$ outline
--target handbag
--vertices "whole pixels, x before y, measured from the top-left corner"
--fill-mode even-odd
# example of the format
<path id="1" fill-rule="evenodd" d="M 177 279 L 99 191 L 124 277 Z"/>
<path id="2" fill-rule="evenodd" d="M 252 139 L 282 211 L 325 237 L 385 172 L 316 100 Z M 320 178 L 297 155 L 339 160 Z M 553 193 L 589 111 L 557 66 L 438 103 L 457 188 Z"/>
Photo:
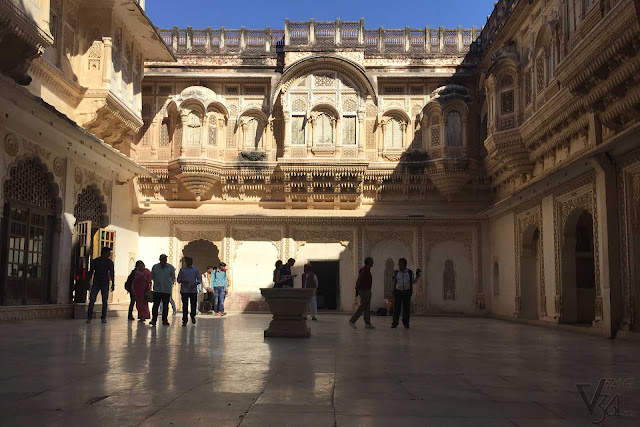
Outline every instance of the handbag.
<path id="1" fill-rule="evenodd" d="M 153 302 L 153 293 L 150 289 L 146 289 L 148 290 L 145 290 L 145 301 L 149 302 Z"/>

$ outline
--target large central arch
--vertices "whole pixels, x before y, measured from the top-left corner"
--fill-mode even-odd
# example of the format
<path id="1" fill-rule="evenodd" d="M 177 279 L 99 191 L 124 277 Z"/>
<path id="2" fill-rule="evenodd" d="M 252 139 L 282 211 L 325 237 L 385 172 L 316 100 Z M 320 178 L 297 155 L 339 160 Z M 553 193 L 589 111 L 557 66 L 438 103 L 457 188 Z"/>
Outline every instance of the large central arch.
<path id="1" fill-rule="evenodd" d="M 294 81 L 298 78 L 318 69 L 328 70 L 333 70 L 345 75 L 357 85 L 361 93 L 370 95 L 377 106 L 378 101 L 377 94 L 374 83 L 361 66 L 350 60 L 338 56 L 330 55 L 315 55 L 300 60 L 289 66 L 283 73 L 272 93 L 270 108 L 272 110 L 281 92 L 287 91 L 290 83 Z"/>

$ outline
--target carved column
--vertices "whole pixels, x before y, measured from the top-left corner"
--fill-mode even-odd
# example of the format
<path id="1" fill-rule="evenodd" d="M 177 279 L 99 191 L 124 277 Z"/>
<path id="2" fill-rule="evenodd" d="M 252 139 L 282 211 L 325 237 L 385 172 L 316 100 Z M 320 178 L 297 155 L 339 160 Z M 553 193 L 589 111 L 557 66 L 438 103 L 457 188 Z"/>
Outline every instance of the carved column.
<path id="1" fill-rule="evenodd" d="M 181 145 L 180 146 L 180 156 L 183 157 L 186 155 L 186 137 L 185 133 L 187 129 L 187 112 L 183 110 L 180 113 L 181 126 L 180 129 L 182 133 L 180 140 Z"/>
<path id="2" fill-rule="evenodd" d="M 290 149 L 290 118 L 291 116 L 289 111 L 283 111 L 283 127 L 282 131 L 283 143 L 283 157 L 287 158 L 291 156 Z"/>
<path id="3" fill-rule="evenodd" d="M 358 157 L 361 157 L 361 155 L 364 151 L 367 137 L 366 132 L 365 117 L 366 113 L 364 108 L 360 108 L 357 112 L 357 118 L 358 126 L 357 137 L 358 137 L 356 142 L 358 150 Z"/>
<path id="4" fill-rule="evenodd" d="M 104 50 L 103 61 L 104 61 L 102 65 L 103 69 L 103 74 L 102 79 L 103 83 L 110 82 L 111 78 L 112 66 L 111 61 L 112 63 L 112 41 L 111 37 L 103 37 L 102 40 L 103 40 Z"/>
<path id="5" fill-rule="evenodd" d="M 618 202 L 616 168 L 605 152 L 596 156 L 592 161 L 596 174 L 596 198 L 598 202 L 596 208 L 597 218 L 594 214 L 594 222 L 599 216 L 599 239 L 597 243 L 600 248 L 595 248 L 599 253 L 600 258 L 601 292 L 596 294 L 596 320 L 599 314 L 605 322 L 609 316 L 610 321 L 611 335 L 615 334 L 622 320 L 623 303 L 622 298 L 623 291 L 620 271 L 621 267 L 619 245 Z"/>

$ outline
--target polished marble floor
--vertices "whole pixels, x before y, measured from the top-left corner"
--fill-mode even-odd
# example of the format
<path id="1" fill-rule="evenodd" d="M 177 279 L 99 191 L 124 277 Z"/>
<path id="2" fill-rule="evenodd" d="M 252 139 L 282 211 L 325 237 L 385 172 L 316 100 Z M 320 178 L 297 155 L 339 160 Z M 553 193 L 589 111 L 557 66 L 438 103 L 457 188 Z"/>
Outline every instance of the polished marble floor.
<path id="1" fill-rule="evenodd" d="M 629 416 L 640 410 L 640 343 L 613 340 L 490 319 L 437 317 L 412 319 L 412 329 L 389 329 L 389 318 L 374 318 L 377 330 L 352 329 L 343 315 L 320 315 L 320 322 L 312 322 L 312 339 L 264 339 L 262 334 L 271 317 L 257 314 L 231 315 L 224 318 L 199 317 L 197 324 L 183 328 L 175 316 L 171 326 L 154 328 L 120 317 L 85 325 L 84 320 L 47 320 L 1 323 L 0 333 L 0 425 L 20 426 L 33 425 L 124 426 L 128 425 L 309 426 L 591 426 L 590 415 L 575 386 L 580 383 L 593 384 L 586 394 L 590 401 L 599 378 L 636 379 L 609 390 L 609 395 L 620 394 L 619 405 Z M 609 417 L 600 425 L 640 425 L 640 419 Z"/>

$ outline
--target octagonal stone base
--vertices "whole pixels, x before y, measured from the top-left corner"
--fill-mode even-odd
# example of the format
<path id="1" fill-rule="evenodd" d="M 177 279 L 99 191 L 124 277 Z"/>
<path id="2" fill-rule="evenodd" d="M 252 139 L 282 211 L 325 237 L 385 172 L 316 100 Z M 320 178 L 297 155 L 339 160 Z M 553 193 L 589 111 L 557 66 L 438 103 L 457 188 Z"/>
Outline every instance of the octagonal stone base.
<path id="1" fill-rule="evenodd" d="M 283 337 L 306 338 L 310 337 L 311 333 L 310 329 L 306 323 L 305 316 L 307 308 L 316 289 L 288 288 L 261 288 L 261 293 L 268 304 L 273 317 L 268 329 L 264 331 L 264 337 Z"/>

